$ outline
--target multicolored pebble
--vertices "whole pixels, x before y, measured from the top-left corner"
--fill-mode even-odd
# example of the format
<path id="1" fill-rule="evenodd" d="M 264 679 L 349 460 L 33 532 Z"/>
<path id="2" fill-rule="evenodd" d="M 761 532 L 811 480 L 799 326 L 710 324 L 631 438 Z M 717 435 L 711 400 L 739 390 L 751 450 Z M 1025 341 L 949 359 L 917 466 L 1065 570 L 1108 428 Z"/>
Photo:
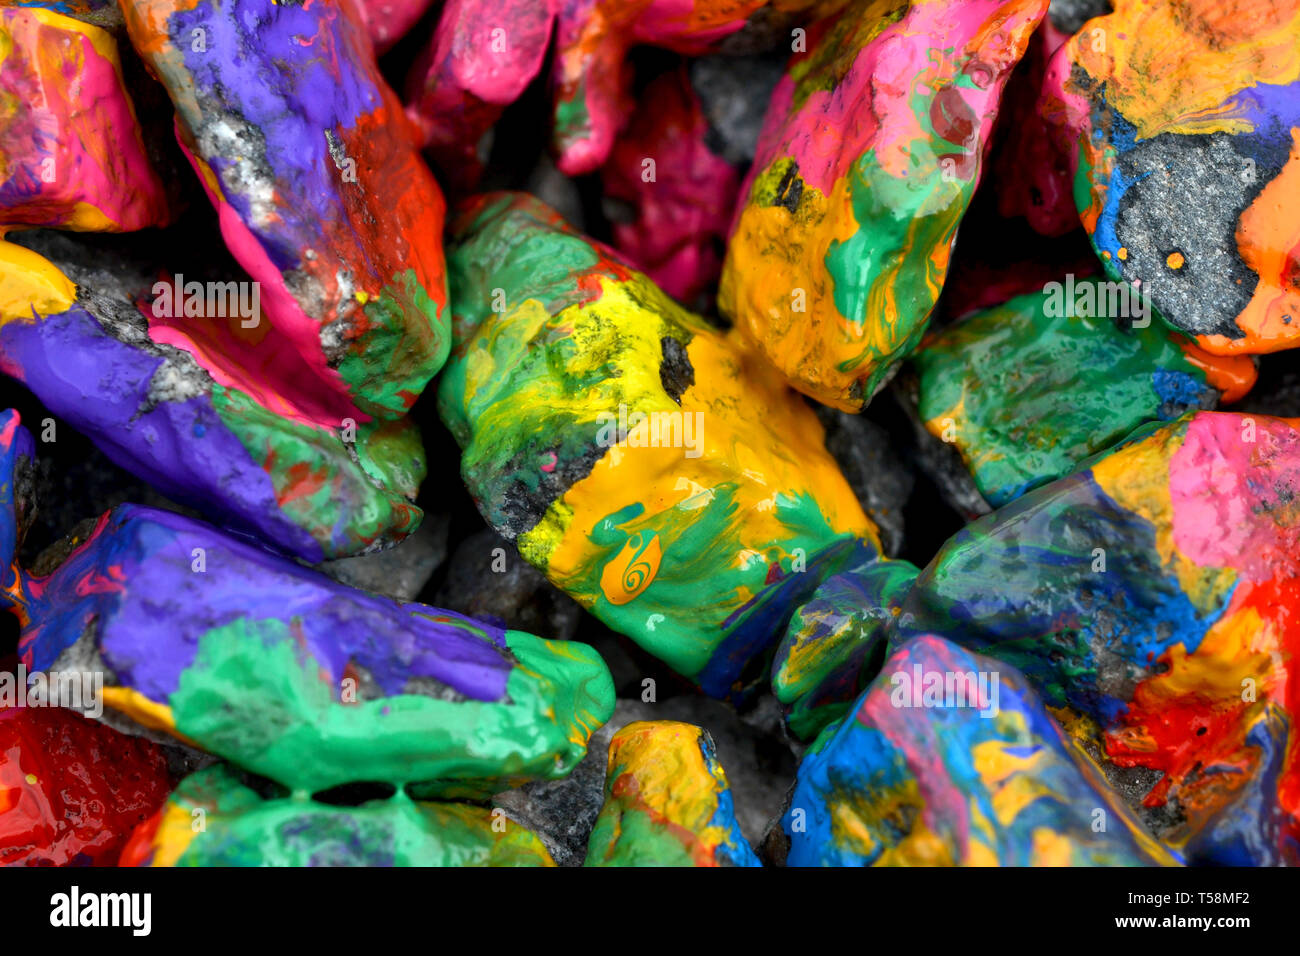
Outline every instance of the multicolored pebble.
<path id="1" fill-rule="evenodd" d="M 461 474 L 490 525 L 517 544 L 521 555 L 603 621 L 718 697 L 739 690 L 747 665 L 770 648 L 791 609 L 840 564 L 880 550 L 873 527 L 823 443 L 823 430 L 813 411 L 733 335 L 725 335 L 681 308 L 607 249 L 572 231 L 547 206 L 525 195 L 493 194 L 472 201 L 454 219 L 449 249 L 456 347 L 439 385 L 439 411 L 463 450 Z"/>
<path id="2" fill-rule="evenodd" d="M 809 28 L 807 53 L 795 55 L 775 93 L 732 230 L 719 295 L 719 307 L 794 387 L 826 404 L 851 412 L 862 408 L 895 371 L 898 362 L 918 344 L 943 285 L 957 228 L 975 190 L 1002 88 L 1048 6 L 1046 0 L 916 0 L 855 0 L 846 10 Z"/>
<path id="3" fill-rule="evenodd" d="M 460 187 L 473 186 L 482 170 L 479 142 L 504 111 L 542 71 L 553 28 L 556 42 L 552 81 L 554 104 L 552 143 L 561 172 L 573 176 L 594 172 L 607 161 L 617 136 L 631 114 L 629 49 L 642 44 L 690 55 L 702 54 L 745 29 L 751 18 L 788 19 L 838 9 L 846 0 L 595 0 L 448 0 L 431 44 L 416 65 L 407 85 L 408 110 L 439 167 Z"/>
<path id="4" fill-rule="evenodd" d="M 605 802 L 590 837 L 586 866 L 704 866 L 762 866 L 735 819 L 732 795 L 709 734 L 697 726 L 671 721 L 632 722 L 614 735 L 610 743 Z"/>
<path id="5" fill-rule="evenodd" d="M 1300 608 L 1300 520 L 1295 491 L 1300 482 L 1300 421 L 1199 411 L 1163 425 L 1147 427 L 1073 474 L 1027 494 L 956 533 L 918 577 L 898 619 L 897 637 L 935 633 L 1021 670 L 1049 706 L 1112 768 L 1144 768 L 1154 785 L 1143 801 L 1172 819 L 1160 835 L 1174 846 L 1195 845 L 1197 862 L 1300 863 L 1300 763 L 1295 762 L 1300 685 L 1292 672 L 1299 649 L 1294 621 Z"/>
<path id="6" fill-rule="evenodd" d="M 349 588 L 309 569 L 181 515 L 126 504 L 100 517 L 92 533 L 46 576 L 31 575 L 14 560 L 21 530 L 14 500 L 4 501 L 3 600 L 23 625 L 18 648 L 27 671 L 102 674 L 104 705 L 145 727 L 165 732 L 297 790 L 313 791 L 361 780 L 420 785 L 420 794 L 486 795 L 523 781 L 563 776 L 584 756 L 587 738 L 614 712 L 614 688 L 608 669 L 593 649 L 575 642 L 552 642 L 419 604 L 408 604 Z M 30 452 L 31 440 L 12 411 L 0 418 L 7 482 Z"/>
<path id="7" fill-rule="evenodd" d="M 1300 345 L 1300 54 L 1300 3 L 1295 0 L 1245 0 L 1230 5 L 1211 0 L 1116 0 L 1114 13 L 1091 20 L 1056 53 L 1049 68 L 1039 109 L 1052 123 L 1075 165 L 1074 197 L 1084 225 L 1111 279 L 1141 286 L 1159 316 L 1211 352 L 1226 355 L 1270 352 Z"/>
<path id="8" fill-rule="evenodd" d="M 87 231 L 127 231 L 166 224 L 172 218 L 166 191 L 148 158 L 132 99 L 124 83 L 116 40 L 105 30 L 42 6 L 7 6 L 0 10 L 0 178 L 0 232 L 15 226 L 48 226 Z"/>
<path id="9" fill-rule="evenodd" d="M 882 656 L 901 606 L 919 570 L 907 561 L 887 561 L 871 556 L 867 561 L 826 578 L 805 604 L 794 612 L 772 663 L 772 691 L 785 708 L 786 725 L 791 733 L 803 740 L 813 740 L 827 725 L 843 717 L 865 686 L 872 669 Z"/>
<path id="10" fill-rule="evenodd" d="M 172 499 L 210 515 L 217 522 L 312 563 L 362 552 L 398 541 L 419 526 L 423 512 L 413 504 L 426 468 L 418 429 L 408 418 L 362 423 L 346 420 L 337 428 L 317 423 L 298 411 L 306 402 L 275 392 L 266 380 L 225 364 L 218 352 L 197 346 L 203 332 L 216 339 L 243 332 L 244 320 L 236 315 L 191 318 L 192 335 L 181 347 L 167 343 L 170 319 L 159 318 L 148 299 L 153 279 L 149 268 L 118 254 L 59 235 L 20 237 L 56 260 L 11 243 L 0 243 L 0 370 L 25 384 L 53 412 L 91 439 L 116 463 L 143 478 Z M 292 366 L 295 353 L 284 349 L 271 356 L 274 340 L 266 337 L 267 360 Z M 184 278 L 162 282 L 168 296 Z M 195 281 L 192 286 L 203 294 L 207 284 Z"/>
<path id="11" fill-rule="evenodd" d="M 138 827 L 120 861 L 123 866 L 169 867 L 173 866 L 404 867 L 555 866 L 550 856 L 535 834 L 499 813 L 467 804 L 411 801 L 400 789 L 387 799 L 375 799 L 356 806 L 334 806 L 299 795 L 267 799 L 241 782 L 235 770 L 225 765 L 217 765 L 187 777 L 158 813 Z"/>
<path id="12" fill-rule="evenodd" d="M 613 245 L 673 298 L 692 307 L 699 304 L 720 273 L 721 257 L 717 251 L 725 240 L 740 181 L 739 171 L 709 147 L 710 127 L 685 67 L 662 75 L 648 85 L 626 130 L 615 142 L 608 162 L 600 170 L 606 196 L 628 203 L 634 212 L 630 220 L 617 222 L 613 228 Z"/>
<path id="13" fill-rule="evenodd" d="M 477 184 L 485 160 L 480 154 L 481 142 L 509 104 L 515 101 L 541 71 L 550 41 L 557 0 L 446 0 L 434 36 L 415 64 L 406 84 L 407 116 L 436 167 L 456 190 L 470 191 Z"/>
<path id="14" fill-rule="evenodd" d="M 307 377 L 315 391 L 342 401 L 327 424 L 404 415 L 445 359 L 449 345 L 441 235 L 445 207 L 437 183 L 416 152 L 398 100 L 379 74 L 360 14 L 349 0 L 289 4 L 266 0 L 127 0 L 123 3 L 132 44 L 168 90 L 177 110 L 177 134 L 218 213 L 222 235 L 239 264 L 259 283 L 263 315 L 301 360 L 293 374 Z M 266 361 L 259 335 L 228 340 L 228 358 L 272 375 L 289 371 Z M 279 380 L 286 391 L 305 388 L 288 377 Z M 181 345 L 183 329 L 159 339 Z"/>
<path id="15" fill-rule="evenodd" d="M 163 805 L 172 786 L 166 758 L 157 744 L 125 735 L 62 707 L 0 706 L 0 866 L 113 866 L 135 827 Z M 12 682 L 12 673 L 2 677 Z"/>
<path id="16" fill-rule="evenodd" d="M 804 759 L 781 826 L 790 842 L 786 863 L 792 866 L 887 866 L 912 865 L 1097 866 L 1171 864 L 1179 861 L 1148 836 L 1131 813 L 1108 788 L 1097 768 L 1079 757 L 1021 674 L 1004 663 L 971 653 L 935 636 L 919 636 L 901 645 L 853 707 L 852 713 L 822 735 Z"/>
<path id="17" fill-rule="evenodd" d="M 931 434 L 955 446 L 964 459 L 982 496 L 997 508 L 1027 491 L 1069 474 L 1088 457 L 1109 448 L 1141 424 L 1177 418 L 1188 410 L 1213 409 L 1221 399 L 1233 403 L 1245 395 L 1256 379 L 1256 368 L 1249 357 L 1217 357 L 1151 319 L 1150 308 L 1123 284 L 1066 276 L 1064 280 L 974 315 L 928 338 L 911 360 L 919 381 L 919 414 Z"/>

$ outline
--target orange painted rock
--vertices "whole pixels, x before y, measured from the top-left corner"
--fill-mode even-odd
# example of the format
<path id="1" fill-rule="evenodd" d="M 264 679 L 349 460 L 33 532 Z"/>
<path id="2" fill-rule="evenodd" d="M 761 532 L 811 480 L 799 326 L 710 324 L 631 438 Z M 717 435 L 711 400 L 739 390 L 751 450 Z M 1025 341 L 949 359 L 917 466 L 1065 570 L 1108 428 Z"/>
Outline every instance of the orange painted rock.
<path id="1" fill-rule="evenodd" d="M 1300 1 L 1250 0 L 1226 5 L 1214 0 L 1119 0 L 1113 14 L 1091 20 L 1054 55 L 1039 105 L 1075 158 L 1074 194 L 1082 220 L 1110 278 L 1139 287 L 1160 317 L 1210 351 L 1223 354 L 1271 352 L 1300 344 Z"/>
<path id="2" fill-rule="evenodd" d="M 807 54 L 796 54 L 776 90 L 733 228 L 719 294 L 719 306 L 799 391 L 846 411 L 859 410 L 895 371 L 898 363 L 920 340 L 943 285 L 957 228 L 976 188 L 1002 89 L 1048 5 L 1042 0 L 918 0 L 900 10 L 895 0 L 858 0 L 840 14 L 809 27 Z"/>

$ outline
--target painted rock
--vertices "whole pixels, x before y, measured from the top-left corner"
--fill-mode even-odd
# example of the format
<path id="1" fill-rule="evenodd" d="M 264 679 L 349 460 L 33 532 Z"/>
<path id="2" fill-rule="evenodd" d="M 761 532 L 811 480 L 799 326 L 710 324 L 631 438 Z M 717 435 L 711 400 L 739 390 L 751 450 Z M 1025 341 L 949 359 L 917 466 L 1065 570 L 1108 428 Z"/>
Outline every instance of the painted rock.
<path id="1" fill-rule="evenodd" d="M 124 82 L 116 41 L 104 29 L 38 6 L 0 8 L 0 48 L 6 52 L 0 63 L 0 229 L 16 226 L 48 226 L 87 231 L 126 231 L 165 224 L 171 217 L 166 191 L 149 160 L 132 101 Z"/>
<path id="2" fill-rule="evenodd" d="M 919 380 L 919 413 L 930 433 L 958 448 L 982 496 L 996 508 L 1029 490 L 1069 474 L 1087 457 L 1109 448 L 1141 424 L 1177 418 L 1189 410 L 1214 408 L 1220 399 L 1231 402 L 1241 399 L 1255 381 L 1256 370 L 1249 356 L 1221 357 L 1207 353 L 1188 339 L 1151 320 L 1149 305 L 1124 284 L 1065 276 L 1065 280 L 974 315 L 929 338 L 911 360 Z"/>
<path id="3" fill-rule="evenodd" d="M 1056 237 L 1080 228 L 1072 191 L 1072 151 L 1063 147 L 1059 137 L 1052 134 L 1046 119 L 1038 112 L 1037 105 L 1050 59 L 1074 31 L 1063 32 L 1056 26 L 1056 11 L 1052 8 L 1030 41 L 1019 69 L 1010 80 L 1003 98 L 995 138 L 1000 137 L 991 159 L 990 179 L 996 190 L 998 210 L 1003 217 L 1023 217 L 1035 232 L 1045 236 Z"/>
<path id="4" fill-rule="evenodd" d="M 787 863 L 793 866 L 935 865 L 1094 866 L 1171 864 L 1178 860 L 1150 838 L 1110 790 L 1095 766 L 1079 758 L 1022 675 L 1004 663 L 970 653 L 936 636 L 919 636 L 899 647 L 844 720 L 827 731 L 805 756 L 781 826 L 790 841 Z"/>
<path id="5" fill-rule="evenodd" d="M 719 309 L 753 340 L 795 388 L 825 403 L 850 412 L 861 408 L 895 371 L 898 362 L 918 343 L 942 287 L 958 225 L 975 189 L 1002 88 L 1046 9 L 1046 0 L 981 0 L 977 2 L 856 0 L 842 14 L 811 26 L 807 53 L 795 55 L 773 98 L 732 231 L 719 294 Z"/>
<path id="6" fill-rule="evenodd" d="M 1020 669 L 1048 705 L 1095 724 L 1095 734 L 1078 725 L 1109 769 L 1143 768 L 1148 784 L 1145 807 L 1164 810 L 1163 837 L 1178 846 L 1198 837 L 1196 861 L 1222 861 L 1221 854 L 1249 853 L 1253 863 L 1300 862 L 1300 807 L 1295 766 L 1280 761 L 1294 751 L 1298 685 L 1294 677 L 1300 524 L 1293 490 L 1300 485 L 1300 433 L 1294 420 L 1199 411 L 1158 427 L 1150 425 L 1073 474 L 1029 493 L 963 529 L 944 546 L 917 579 L 898 619 L 897 637 L 933 632 Z M 1264 806 L 1261 811 L 1243 809 L 1243 800 Z"/>
<path id="7" fill-rule="evenodd" d="M 516 543 L 521 555 L 613 629 L 624 634 L 717 697 L 735 691 L 747 664 L 769 648 L 792 607 L 841 562 L 879 551 L 873 528 L 822 442 L 823 431 L 813 411 L 737 340 L 677 306 L 643 275 L 564 225 L 550 208 L 523 194 L 492 194 L 473 201 L 455 219 L 449 257 L 454 283 L 455 352 L 439 384 L 439 412 L 464 451 L 461 473 L 489 525 Z"/>
<path id="8" fill-rule="evenodd" d="M 282 393 L 275 388 L 276 362 L 289 380 L 302 365 L 292 350 L 278 347 L 258 312 L 249 311 L 254 328 L 241 316 L 183 318 L 184 330 L 156 315 L 155 303 L 166 302 L 180 285 L 205 286 L 176 276 L 161 283 L 163 296 L 150 304 L 143 297 L 153 288 L 150 270 L 124 255 L 55 234 L 20 236 L 55 260 L 11 243 L 0 243 L 0 370 L 24 383 L 52 411 L 93 440 L 114 462 L 138 475 L 169 497 L 212 516 L 217 521 L 310 562 L 354 554 L 399 540 L 418 526 L 423 513 L 413 503 L 426 470 L 418 429 L 409 419 L 333 425 L 308 393 Z M 220 348 L 226 340 L 251 335 L 261 339 L 263 365 L 247 369 L 227 363 Z M 171 344 L 168 332 L 181 333 L 180 346 Z"/>
<path id="9" fill-rule="evenodd" d="M 335 806 L 300 795 L 266 799 L 241 781 L 232 767 L 217 765 L 187 777 L 158 813 L 138 827 L 120 862 L 122 866 L 331 866 L 555 866 L 544 846 L 531 831 L 487 809 L 462 803 L 414 802 L 399 789 L 389 799 L 374 799 L 355 806 Z"/>
<path id="10" fill-rule="evenodd" d="M 564 776 L 583 756 L 588 735 L 608 719 L 615 705 L 612 678 L 597 653 L 583 644 L 548 641 L 419 604 L 402 603 L 342 586 L 330 578 L 182 515 L 124 504 L 100 517 L 94 531 L 51 572 L 40 577 L 18 567 L 13 555 L 21 533 L 13 516 L 3 525 L 4 601 L 21 621 L 20 657 L 28 672 L 102 673 L 104 706 L 298 790 L 312 791 L 361 780 L 419 785 L 419 795 L 491 794 L 521 781 Z M 12 411 L 0 421 L 10 478 L 29 454 L 31 440 Z"/>
<path id="11" fill-rule="evenodd" d="M 762 866 L 735 820 L 733 799 L 723 768 L 719 765 L 711 736 L 699 727 L 672 721 L 633 722 L 615 734 L 610 744 L 605 800 L 590 838 L 585 866 Z"/>
<path id="12" fill-rule="evenodd" d="M 764 19 L 793 20 L 794 16 L 838 9 L 846 0 L 694 0 L 460 0 L 447 0 L 433 42 L 418 61 L 407 86 L 408 111 L 438 165 L 459 187 L 473 186 L 481 172 L 480 141 L 508 105 L 541 73 L 553 27 L 556 47 L 552 80 L 554 101 L 553 146 L 561 172 L 573 177 L 598 170 L 608 159 L 616 137 L 632 112 L 627 53 L 634 46 L 647 44 L 696 57 L 744 31 L 747 26 Z"/>
<path id="13" fill-rule="evenodd" d="M 455 189 L 467 192 L 474 187 L 482 171 L 481 142 L 507 106 L 519 97 L 541 70 L 550 41 L 557 0 L 446 0 L 433 38 L 417 60 L 406 84 L 407 115 L 434 163 Z"/>
<path id="14" fill-rule="evenodd" d="M 865 686 L 875 664 L 881 659 L 903 602 L 919 570 L 906 561 L 883 561 L 874 558 L 829 577 L 793 615 L 771 665 L 774 696 L 786 707 L 786 725 L 792 734 L 803 740 L 813 739 L 829 724 L 843 717 Z"/>
<path id="15" fill-rule="evenodd" d="M 1161 318 L 1215 354 L 1261 353 L 1300 345 L 1300 178 L 1300 2 L 1256 0 L 1226 6 L 1214 0 L 1117 0 L 1114 14 L 1093 20 L 1058 51 L 1050 65 L 1040 106 L 1075 161 L 1074 196 L 1084 225 L 1111 279 L 1140 286 Z"/>
<path id="16" fill-rule="evenodd" d="M 358 7 L 365 21 L 377 55 L 386 52 L 414 26 L 429 8 L 432 0 L 359 0 Z"/>
<path id="17" fill-rule="evenodd" d="M 123 4 L 133 44 L 166 87 L 177 109 L 177 134 L 219 215 L 222 234 L 233 255 L 259 286 L 262 310 L 320 390 L 343 400 L 347 418 L 395 418 L 407 411 L 444 360 L 449 346 L 441 236 L 444 208 L 439 188 L 411 142 L 397 97 L 384 83 L 352 0 L 322 0 L 301 6 L 265 0 L 132 0 Z M 254 366 L 265 359 L 253 343 L 244 343 L 243 361 Z"/>
<path id="18" fill-rule="evenodd" d="M 786 17 L 828 12 L 845 6 L 845 0 L 693 0 L 582 0 L 562 8 L 556 24 L 556 55 L 553 68 L 555 107 L 553 143 L 561 171 L 573 176 L 592 171 L 605 162 L 617 134 L 630 112 L 628 51 L 637 44 L 658 47 L 695 57 L 717 46 L 719 42 L 744 30 L 750 21 L 774 12 Z"/>
<path id="19" fill-rule="evenodd" d="M 684 66 L 649 83 L 625 132 L 619 137 L 601 174 L 606 195 L 629 204 L 634 212 L 630 220 L 613 225 L 613 245 L 631 261 L 639 266 L 659 287 L 679 301 L 691 306 L 706 303 L 708 289 L 717 280 L 721 267 L 720 249 L 725 239 L 740 180 L 738 170 L 709 148 L 710 128 Z"/>
<path id="20" fill-rule="evenodd" d="M 0 866 L 29 865 L 114 865 L 136 826 L 158 810 L 166 800 L 172 784 L 164 754 L 158 744 L 125 735 L 62 707 L 5 706 L 0 709 Z M 12 674 L 0 673 L 0 689 L 14 679 Z"/>

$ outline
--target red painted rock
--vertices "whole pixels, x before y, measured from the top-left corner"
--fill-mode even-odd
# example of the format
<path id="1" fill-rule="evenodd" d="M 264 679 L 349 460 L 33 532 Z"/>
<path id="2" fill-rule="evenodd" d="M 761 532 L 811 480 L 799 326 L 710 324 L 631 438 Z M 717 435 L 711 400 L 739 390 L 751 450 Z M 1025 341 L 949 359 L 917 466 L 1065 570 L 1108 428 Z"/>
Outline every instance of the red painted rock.
<path id="1" fill-rule="evenodd" d="M 161 747 L 148 741 L 124 735 L 65 708 L 8 707 L 0 711 L 0 865 L 114 865 L 133 828 L 161 808 L 173 785 Z"/>

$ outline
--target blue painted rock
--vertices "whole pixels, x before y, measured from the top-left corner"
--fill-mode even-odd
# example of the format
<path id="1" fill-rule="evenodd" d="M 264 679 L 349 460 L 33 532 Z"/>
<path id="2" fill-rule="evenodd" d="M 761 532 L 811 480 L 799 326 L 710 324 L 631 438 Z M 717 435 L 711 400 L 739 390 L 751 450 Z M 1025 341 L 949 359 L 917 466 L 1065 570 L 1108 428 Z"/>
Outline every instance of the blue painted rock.
<path id="1" fill-rule="evenodd" d="M 1109 789 L 1098 770 L 1076 752 L 1021 674 L 1003 663 L 968 652 L 940 638 L 925 635 L 908 641 L 887 660 L 884 668 L 841 722 L 828 729 L 804 757 L 782 826 L 790 842 L 787 863 L 794 866 L 931 865 L 1145 865 L 1176 862 L 1174 857 L 1153 841 Z"/>

